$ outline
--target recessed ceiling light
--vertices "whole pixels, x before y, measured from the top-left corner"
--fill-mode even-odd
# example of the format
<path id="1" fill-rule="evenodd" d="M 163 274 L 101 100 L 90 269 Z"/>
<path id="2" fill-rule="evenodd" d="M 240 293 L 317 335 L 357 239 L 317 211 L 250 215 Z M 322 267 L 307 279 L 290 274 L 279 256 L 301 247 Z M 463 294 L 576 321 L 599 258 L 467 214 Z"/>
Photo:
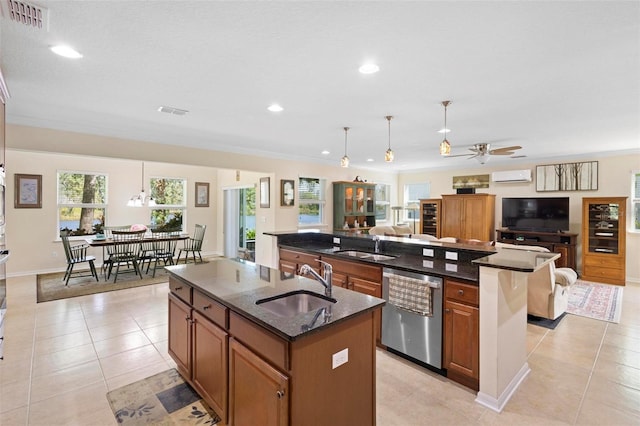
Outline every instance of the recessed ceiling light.
<path id="1" fill-rule="evenodd" d="M 359 71 L 360 73 L 365 74 L 371 74 L 375 73 L 379 71 L 379 66 L 375 64 L 371 63 L 367 63 L 360 66 Z"/>
<path id="2" fill-rule="evenodd" d="M 330 151 L 326 150 L 324 150 L 320 153 L 324 155 L 329 155 L 330 153 Z"/>
<path id="3" fill-rule="evenodd" d="M 272 112 L 279 112 L 283 111 L 283 107 L 282 107 L 278 104 L 271 104 L 267 109 Z"/>
<path id="4" fill-rule="evenodd" d="M 76 59 L 81 58 L 84 56 L 72 48 L 68 46 L 62 45 L 56 45 L 58 46 L 54 46 L 50 47 L 50 50 L 59 55 L 67 58 Z"/>
<path id="5" fill-rule="evenodd" d="M 365 161 L 369 162 L 373 162 L 376 161 L 372 158 L 369 158 Z"/>
<path id="6" fill-rule="evenodd" d="M 441 134 L 450 132 L 452 130 L 445 128 L 441 128 L 443 129 L 438 130 L 438 133 L 442 133 Z"/>
<path id="7" fill-rule="evenodd" d="M 182 116 L 186 115 L 189 111 L 187 110 L 172 107 L 166 106 L 161 106 L 156 110 L 159 112 L 169 113 L 170 114 Z"/>

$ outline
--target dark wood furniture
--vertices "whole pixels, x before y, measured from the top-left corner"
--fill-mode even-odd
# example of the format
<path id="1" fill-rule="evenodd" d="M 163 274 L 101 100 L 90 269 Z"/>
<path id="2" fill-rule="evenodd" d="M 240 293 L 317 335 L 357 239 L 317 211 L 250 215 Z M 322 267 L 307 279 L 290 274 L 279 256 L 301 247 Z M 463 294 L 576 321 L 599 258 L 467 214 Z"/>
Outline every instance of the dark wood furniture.
<path id="1" fill-rule="evenodd" d="M 456 194 L 454 195 L 442 195 L 442 217 L 441 221 L 442 229 L 441 233 L 442 237 L 453 237 L 467 240 L 471 239 L 475 239 L 483 241 L 491 241 L 494 237 L 495 209 L 495 194 Z"/>
<path id="2" fill-rule="evenodd" d="M 444 314 L 443 351 L 444 359 L 443 368 L 447 370 L 447 377 L 475 390 L 479 390 L 479 289 L 477 284 L 449 279 L 445 279 L 444 288 Z"/>
<path id="3" fill-rule="evenodd" d="M 583 198 L 582 215 L 582 279 L 620 285 L 625 285 L 626 273 L 626 211 L 627 197 L 590 197 Z"/>
<path id="4" fill-rule="evenodd" d="M 376 225 L 375 210 L 375 184 L 371 183 L 353 182 L 338 181 L 333 183 L 333 197 L 334 203 L 333 228 L 336 230 L 345 230 L 345 224 L 349 230 L 361 230 L 365 231 Z M 358 223 L 358 228 L 354 227 L 356 222 Z"/>
<path id="5" fill-rule="evenodd" d="M 441 238 L 441 224 L 442 200 L 438 199 L 420 199 L 420 218 L 419 233 L 431 235 L 437 238 Z"/>
<path id="6" fill-rule="evenodd" d="M 561 257 L 555 261 L 556 267 L 567 267 L 576 270 L 577 268 L 576 258 L 577 248 L 577 240 L 578 234 L 574 233 L 553 233 L 547 232 L 517 231 L 505 229 L 501 230 L 496 230 L 496 241 L 513 244 L 539 246 L 547 248 L 551 252 L 561 253 Z"/>

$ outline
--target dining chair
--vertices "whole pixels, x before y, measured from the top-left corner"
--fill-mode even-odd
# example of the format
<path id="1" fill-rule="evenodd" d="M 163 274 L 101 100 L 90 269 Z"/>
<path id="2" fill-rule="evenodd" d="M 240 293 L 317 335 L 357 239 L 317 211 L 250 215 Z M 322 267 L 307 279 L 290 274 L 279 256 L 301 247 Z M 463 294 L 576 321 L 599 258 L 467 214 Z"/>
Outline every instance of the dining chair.
<path id="1" fill-rule="evenodd" d="M 203 261 L 201 254 L 202 247 L 204 236 L 206 229 L 206 225 L 196 224 L 194 233 L 193 237 L 190 237 L 186 240 L 184 240 L 184 245 L 179 251 L 177 259 L 175 264 L 179 263 L 179 260 L 183 251 L 185 252 L 185 264 L 188 262 L 189 253 L 192 253 L 194 263 L 197 263 L 196 257 L 196 253 L 202 263 Z"/>
<path id="2" fill-rule="evenodd" d="M 106 280 L 108 271 L 111 263 L 111 257 L 113 253 L 113 245 L 104 245 L 103 248 L 103 261 L 101 269 L 102 273 Z M 119 226 L 103 226 L 103 232 L 106 240 L 113 239 L 113 230 L 121 231 L 125 231 L 130 230 L 130 225 L 123 225 Z"/>
<path id="3" fill-rule="evenodd" d="M 62 240 L 66 258 L 67 260 L 67 267 L 62 280 L 65 281 L 65 286 L 67 285 L 73 273 L 76 277 L 91 276 L 95 277 L 97 282 L 99 282 L 98 274 L 97 274 L 94 262 L 95 262 L 95 256 L 88 256 L 87 254 L 88 244 L 73 245 L 70 244 L 68 234 L 65 233 L 60 235 Z M 85 262 L 89 263 L 90 274 L 87 274 L 87 271 L 77 271 L 74 273 L 73 270 L 76 264 L 84 263 Z"/>
<path id="4" fill-rule="evenodd" d="M 112 233 L 113 238 L 112 253 L 109 260 L 109 266 L 107 275 L 107 279 L 110 279 L 113 267 L 116 266 L 116 269 L 113 282 L 116 282 L 122 264 L 127 269 L 122 272 L 135 272 L 142 280 L 142 275 L 138 261 L 140 246 L 146 230 L 130 231 L 113 230 Z"/>
<path id="5" fill-rule="evenodd" d="M 174 258 L 178 240 L 172 237 L 179 237 L 179 231 L 167 231 L 153 230 L 152 228 L 152 239 L 151 243 L 152 247 L 151 258 L 148 262 L 146 274 L 147 274 L 152 260 L 154 263 L 152 276 L 155 277 L 159 262 L 163 262 L 165 266 L 174 264 Z"/>

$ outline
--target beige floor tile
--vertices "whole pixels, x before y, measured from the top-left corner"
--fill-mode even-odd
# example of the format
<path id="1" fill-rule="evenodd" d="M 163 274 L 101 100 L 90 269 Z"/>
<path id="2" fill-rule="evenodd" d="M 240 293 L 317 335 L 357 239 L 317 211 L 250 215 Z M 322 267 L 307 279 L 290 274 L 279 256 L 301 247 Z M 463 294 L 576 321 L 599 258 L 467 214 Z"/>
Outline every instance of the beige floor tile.
<path id="1" fill-rule="evenodd" d="M 31 403 L 44 400 L 63 393 L 72 391 L 83 387 L 89 384 L 98 382 L 104 384 L 104 379 L 98 361 L 92 361 L 40 376 L 36 376 L 32 378 L 31 396 Z"/>
<path id="2" fill-rule="evenodd" d="M 593 372 L 593 377 L 600 376 L 608 380 L 640 391 L 640 369 L 632 367 L 622 364 L 602 359 L 599 359 L 597 362 Z"/>
<path id="3" fill-rule="evenodd" d="M 142 329 L 163 325 L 168 323 L 168 311 L 160 310 L 162 311 L 158 311 L 148 312 L 142 315 L 135 315 L 134 318 L 135 320 Z"/>
<path id="4" fill-rule="evenodd" d="M 104 425 L 116 425 L 115 419 L 112 414 L 110 418 L 105 414 L 111 411 L 106 397 L 107 389 L 105 383 L 101 381 L 88 384 L 31 404 L 29 412 L 29 425 L 93 425 L 97 426 Z"/>
<path id="5" fill-rule="evenodd" d="M 8 412 L 28 405 L 29 397 L 30 381 L 27 379 L 7 383 L 3 383 L 0 387 L 0 413 Z"/>
<path id="6" fill-rule="evenodd" d="M 148 345 L 151 343 L 143 331 L 136 331 L 134 332 L 128 333 L 95 342 L 95 350 L 99 358 L 105 358 L 118 353 Z"/>
<path id="7" fill-rule="evenodd" d="M 575 424 L 583 426 L 601 426 L 605 425 L 610 426 L 636 426 L 640 424 L 640 417 L 621 409 L 616 406 L 610 406 L 597 401 L 589 401 L 589 403 L 584 404 L 578 416 Z"/>
<path id="8" fill-rule="evenodd" d="M 621 411 L 628 412 L 636 416 L 640 416 L 640 390 L 616 382 L 602 375 L 594 374 L 585 393 L 583 406 L 588 406 L 594 402 L 598 402 L 609 407 L 615 408 Z"/>
<path id="9" fill-rule="evenodd" d="M 97 360 L 97 355 L 92 343 L 76 346 L 71 348 L 42 354 L 34 356 L 33 363 L 33 377 L 48 375 L 57 371 L 62 370 L 89 362 Z"/>
<path id="10" fill-rule="evenodd" d="M 168 340 L 169 339 L 161 341 L 155 342 L 153 344 L 161 355 L 162 355 L 164 359 L 168 361 L 172 359 L 168 352 Z"/>
<path id="11" fill-rule="evenodd" d="M 640 337 L 635 337 L 630 334 L 606 333 L 604 337 L 603 343 L 606 344 L 622 348 L 634 350 L 640 353 Z"/>
<path id="12" fill-rule="evenodd" d="M 87 330 L 80 331 L 50 338 L 36 341 L 34 346 L 35 354 L 36 356 L 53 352 L 70 349 L 76 347 L 92 343 L 91 336 Z"/>
<path id="13" fill-rule="evenodd" d="M 162 361 L 157 363 L 151 364 L 107 379 L 107 386 L 110 391 L 154 375 L 174 367 L 169 365 L 167 362 Z"/>
<path id="14" fill-rule="evenodd" d="M 84 319 L 77 319 L 64 323 L 60 323 L 37 327 L 35 331 L 36 341 L 78 332 L 84 331 L 88 330 Z"/>
<path id="15" fill-rule="evenodd" d="M 160 325 L 154 326 L 148 328 L 144 328 L 143 331 L 150 341 L 154 343 L 168 339 L 168 322 Z M 167 315 L 168 318 L 168 312 Z"/>
<path id="16" fill-rule="evenodd" d="M 147 365 L 164 362 L 163 358 L 153 345 L 150 344 L 145 346 L 123 352 L 101 359 L 100 361 L 105 379 L 109 379 L 116 376 L 141 368 Z"/>
<path id="17" fill-rule="evenodd" d="M 599 354 L 599 359 L 610 361 L 636 368 L 640 368 L 640 348 L 630 349 L 613 346 L 609 344 L 603 344 Z"/>
<path id="18" fill-rule="evenodd" d="M 27 405 L 5 412 L 0 412 L 0 425 L 15 426 L 26 426 L 28 419 L 28 406 Z"/>
<path id="19" fill-rule="evenodd" d="M 0 386 L 5 383 L 17 381 L 30 380 L 32 359 L 31 361 L 31 356 L 25 356 L 25 357 L 6 359 L 0 360 Z"/>
<path id="20" fill-rule="evenodd" d="M 141 329 L 132 317 L 124 320 L 105 325 L 98 326 L 89 330 L 92 340 L 96 342 L 132 332 L 141 331 Z"/>

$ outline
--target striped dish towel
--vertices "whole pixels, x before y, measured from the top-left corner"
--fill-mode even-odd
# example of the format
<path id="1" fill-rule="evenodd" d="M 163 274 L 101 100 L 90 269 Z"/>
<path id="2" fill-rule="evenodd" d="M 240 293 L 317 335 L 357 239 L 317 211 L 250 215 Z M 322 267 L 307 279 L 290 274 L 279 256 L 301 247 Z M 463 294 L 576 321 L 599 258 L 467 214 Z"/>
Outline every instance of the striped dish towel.
<path id="1" fill-rule="evenodd" d="M 389 303 L 399 308 L 416 313 L 422 316 L 433 316 L 433 310 L 431 294 L 433 289 L 425 281 L 408 277 L 394 275 L 389 277 Z"/>

